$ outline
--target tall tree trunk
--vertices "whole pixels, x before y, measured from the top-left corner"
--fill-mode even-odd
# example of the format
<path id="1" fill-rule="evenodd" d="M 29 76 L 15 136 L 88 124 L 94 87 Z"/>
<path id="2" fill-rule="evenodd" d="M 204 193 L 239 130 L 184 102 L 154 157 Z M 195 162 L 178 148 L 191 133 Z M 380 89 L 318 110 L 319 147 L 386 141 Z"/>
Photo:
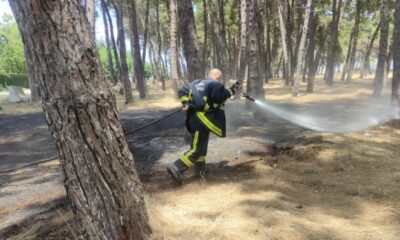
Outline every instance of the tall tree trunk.
<path id="1" fill-rule="evenodd" d="M 389 22 L 390 18 L 389 13 L 390 13 L 389 6 L 389 0 L 381 0 L 381 7 L 380 11 L 381 17 L 381 25 L 380 36 L 379 47 L 378 60 L 377 67 L 374 80 L 374 87 L 373 96 L 380 96 L 383 88 L 383 84 L 387 79 L 387 70 L 386 66 L 387 62 L 388 37 L 389 33 Z"/>
<path id="2" fill-rule="evenodd" d="M 270 23 L 271 15 L 269 7 L 270 3 L 269 0 L 265 0 L 264 10 L 265 12 L 264 33 L 264 54 L 263 54 L 265 66 L 265 82 L 269 82 L 267 81 L 272 77 L 271 70 L 271 39 L 270 35 L 271 30 Z"/>
<path id="3" fill-rule="evenodd" d="M 124 29 L 123 18 L 123 4 L 122 0 L 118 0 L 118 2 L 114 3 L 115 13 L 116 11 L 116 16 L 118 31 L 118 44 L 120 56 L 121 70 L 121 80 L 123 84 L 125 97 L 125 104 L 128 104 L 133 102 L 133 98 L 131 84 L 128 74 L 128 69 L 126 57 L 125 31 Z"/>
<path id="4" fill-rule="evenodd" d="M 177 95 L 178 85 L 178 67 L 177 36 L 177 0 L 171 0 L 170 3 L 170 9 L 169 7 L 170 13 L 170 58 L 171 74 L 173 85 L 174 90 Z"/>
<path id="5" fill-rule="evenodd" d="M 28 0 L 9 0 L 10 4 L 24 39 L 35 47 L 33 71 L 37 77 L 41 92 L 42 104 L 51 133 L 55 138 L 65 178 L 64 184 L 73 209 L 89 239 L 145 239 L 151 231 L 149 225 L 143 197 L 143 192 L 117 111 L 115 98 L 110 91 L 104 77 L 93 37 L 90 33 L 89 26 L 77 1 L 67 0 L 60 1 Z"/>
<path id="6" fill-rule="evenodd" d="M 207 65 L 207 59 L 206 61 L 207 56 L 207 52 L 208 28 L 208 15 L 207 0 L 203 0 L 203 20 L 204 30 L 203 28 L 204 33 L 204 37 L 202 53 L 202 65 L 205 66 Z"/>
<path id="7" fill-rule="evenodd" d="M 294 96 L 298 96 L 299 90 L 299 86 L 301 79 L 304 66 L 306 51 L 306 42 L 307 36 L 309 29 L 309 23 L 311 10 L 313 9 L 312 4 L 313 6 L 313 0 L 307 0 L 307 2 L 304 20 L 302 33 L 297 58 L 297 64 L 295 73 L 294 77 L 293 94 Z"/>
<path id="8" fill-rule="evenodd" d="M 105 32 L 106 44 L 106 49 L 108 62 L 108 66 L 111 78 L 111 81 L 113 85 L 116 85 L 117 84 L 117 80 L 115 75 L 114 68 L 111 51 L 111 47 L 110 40 L 108 23 L 107 19 L 106 8 L 107 7 L 105 1 L 103 0 L 101 0 L 101 7 L 102 11 L 104 28 Z"/>
<path id="9" fill-rule="evenodd" d="M 249 52 L 248 56 L 249 58 L 248 73 L 247 92 L 252 95 L 258 98 L 264 98 L 263 80 L 261 77 L 260 51 L 259 32 L 259 19 L 258 0 L 251 0 L 247 2 L 246 8 L 248 15 L 248 25 L 249 47 Z"/>
<path id="10" fill-rule="evenodd" d="M 375 41 L 378 35 L 381 25 L 381 23 L 379 23 L 373 34 L 369 43 L 367 49 L 365 56 L 363 60 L 363 66 L 361 71 L 360 78 L 363 79 L 366 73 L 367 74 L 371 74 L 370 65 L 370 57 L 373 47 Z"/>
<path id="11" fill-rule="evenodd" d="M 199 54 L 196 37 L 196 29 L 193 9 L 192 0 L 179 0 L 177 3 L 179 19 L 180 33 L 182 37 L 184 53 L 188 70 L 188 77 L 189 83 L 197 79 L 203 78 L 203 76 Z"/>
<path id="12" fill-rule="evenodd" d="M 143 98 L 142 99 L 146 97 L 146 90 L 144 76 L 144 66 L 142 62 L 142 60 L 140 52 L 139 37 L 137 20 L 137 16 L 136 5 L 135 0 L 130 0 L 130 18 L 131 46 L 131 51 L 132 55 L 134 72 L 135 78 L 139 92 L 140 98 Z"/>
<path id="13" fill-rule="evenodd" d="M 245 78 L 245 71 L 247 64 L 247 46 L 248 48 L 247 41 L 248 29 L 247 27 L 248 23 L 246 0 L 240 0 L 240 12 L 240 42 L 239 61 L 237 72 L 236 74 L 238 82 L 243 82 Z"/>
<path id="14" fill-rule="evenodd" d="M 393 42 L 393 71 L 392 88 L 391 99 L 393 104 L 399 108 L 400 106 L 400 94 L 399 90 L 400 84 L 400 0 L 396 0 L 395 5 L 394 23 Z"/>
<path id="15" fill-rule="evenodd" d="M 145 18 L 144 25 L 144 34 L 142 54 L 142 60 L 143 66 L 145 66 L 146 58 L 147 47 L 148 37 L 148 30 L 149 14 L 150 4 L 150 0 L 146 0 Z"/>
<path id="16" fill-rule="evenodd" d="M 90 31 L 94 38 L 95 40 L 95 15 L 96 1 L 94 0 L 85 0 L 85 13 L 90 26 Z"/>
<path id="17" fill-rule="evenodd" d="M 109 10 L 109 6 L 107 1 L 106 0 L 102 0 L 105 4 L 105 9 L 107 17 L 109 28 L 110 26 L 110 38 L 114 55 L 114 58 L 116 66 L 116 77 L 123 87 L 123 84 L 121 76 L 122 76 L 121 71 L 121 65 L 120 63 L 118 51 L 114 35 L 114 29 L 112 19 Z M 121 92 L 120 90 L 120 93 L 123 93 L 123 91 Z M 120 89 L 123 90 L 123 88 Z M 116 6 L 115 4 L 114 7 Z"/>
<path id="18" fill-rule="evenodd" d="M 277 2 L 279 19 L 281 36 L 282 42 L 283 56 L 285 65 L 284 69 L 285 69 L 284 73 L 285 81 L 286 85 L 289 85 L 289 83 L 293 82 L 292 65 L 292 49 L 290 29 L 288 19 L 289 19 L 288 14 L 288 8 L 287 3 L 286 1 L 276 0 Z"/>
<path id="19" fill-rule="evenodd" d="M 353 26 L 353 29 L 351 35 L 350 33 L 349 45 L 347 51 L 345 63 L 343 67 L 341 78 L 341 81 L 343 81 L 345 80 L 349 65 L 350 58 L 352 50 L 352 45 L 353 43 L 355 26 Z"/>
<path id="20" fill-rule="evenodd" d="M 331 33 L 330 31 L 331 38 L 327 59 L 327 64 L 326 71 L 324 79 L 328 85 L 332 86 L 334 81 L 333 81 L 335 69 L 335 63 L 336 55 L 338 44 L 338 31 L 341 14 L 343 0 L 333 0 L 333 6 L 332 8 L 333 10 L 331 26 Z"/>
<path id="21" fill-rule="evenodd" d="M 309 39 L 309 45 L 307 55 L 307 62 L 308 60 L 307 66 L 308 70 L 307 71 L 307 92 L 312 93 L 314 90 L 314 82 L 316 70 L 315 53 L 315 39 L 318 23 L 319 20 L 314 11 L 314 4 L 313 4 L 311 9 L 310 16 L 310 20 L 309 24 L 310 28 Z"/>
<path id="22" fill-rule="evenodd" d="M 352 74 L 355 66 L 356 55 L 358 42 L 359 28 L 359 26 L 361 18 L 362 2 L 361 0 L 357 0 L 356 11 L 355 22 L 353 30 L 354 34 L 352 35 L 354 36 L 353 39 L 351 46 L 351 52 L 349 60 L 349 64 L 348 69 L 346 82 L 351 82 L 352 78 Z"/>

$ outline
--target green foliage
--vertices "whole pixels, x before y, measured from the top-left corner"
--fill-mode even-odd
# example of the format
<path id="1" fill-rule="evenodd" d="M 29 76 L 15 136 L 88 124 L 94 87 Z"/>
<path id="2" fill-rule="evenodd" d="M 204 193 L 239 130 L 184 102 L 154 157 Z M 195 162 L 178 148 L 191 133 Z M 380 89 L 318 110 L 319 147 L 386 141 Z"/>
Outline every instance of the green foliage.
<path id="1" fill-rule="evenodd" d="M 26 74 L 9 74 L 11 75 L 0 74 L 0 88 L 5 88 L 10 85 L 22 87 L 27 88 L 29 88 L 29 82 L 28 75 Z"/>
<path id="2" fill-rule="evenodd" d="M 0 74 L 14 74 L 27 73 L 25 61 L 24 48 L 22 40 L 19 32 L 18 27 L 12 15 L 4 13 L 0 20 Z"/>

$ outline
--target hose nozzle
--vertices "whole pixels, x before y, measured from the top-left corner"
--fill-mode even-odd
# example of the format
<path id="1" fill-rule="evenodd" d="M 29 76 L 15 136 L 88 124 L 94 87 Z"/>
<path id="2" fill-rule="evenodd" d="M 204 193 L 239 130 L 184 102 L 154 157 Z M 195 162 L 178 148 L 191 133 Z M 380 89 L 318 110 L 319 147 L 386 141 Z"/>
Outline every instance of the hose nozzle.
<path id="1" fill-rule="evenodd" d="M 245 93 L 243 93 L 243 97 L 244 97 L 250 101 L 255 102 L 255 99 L 251 96 Z"/>

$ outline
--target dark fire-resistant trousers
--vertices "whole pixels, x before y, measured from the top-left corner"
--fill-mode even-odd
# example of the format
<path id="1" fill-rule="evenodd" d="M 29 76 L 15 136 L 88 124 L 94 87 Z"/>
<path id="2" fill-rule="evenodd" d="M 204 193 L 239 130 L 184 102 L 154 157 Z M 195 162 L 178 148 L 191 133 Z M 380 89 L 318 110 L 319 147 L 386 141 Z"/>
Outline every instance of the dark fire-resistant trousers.
<path id="1" fill-rule="evenodd" d="M 198 120 L 196 116 L 192 115 L 193 116 L 189 119 L 189 126 L 191 134 L 190 143 L 190 149 L 183 154 L 176 162 L 177 167 L 182 171 L 190 167 L 195 163 L 196 167 L 202 169 L 205 165 L 209 137 L 210 131 Z"/>

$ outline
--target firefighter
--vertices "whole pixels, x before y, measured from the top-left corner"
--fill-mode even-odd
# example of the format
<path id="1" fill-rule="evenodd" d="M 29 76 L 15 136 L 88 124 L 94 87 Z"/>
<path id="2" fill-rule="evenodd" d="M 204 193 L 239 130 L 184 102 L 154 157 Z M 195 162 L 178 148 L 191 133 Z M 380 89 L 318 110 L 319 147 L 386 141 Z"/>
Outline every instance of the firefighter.
<path id="1" fill-rule="evenodd" d="M 206 171 L 206 159 L 209 136 L 210 131 L 219 137 L 226 137 L 226 128 L 224 108 L 225 101 L 232 96 L 240 89 L 240 84 L 236 82 L 227 90 L 222 83 L 222 74 L 220 70 L 216 69 L 210 70 L 208 78 L 203 80 L 195 80 L 194 82 L 186 84 L 178 91 L 179 99 L 182 104 L 182 111 L 187 112 L 185 124 L 187 129 L 191 133 L 190 144 L 190 149 L 183 154 L 179 159 L 167 167 L 167 170 L 174 180 L 181 184 L 181 176 L 184 171 L 194 165 L 197 174 L 204 179 Z"/>

